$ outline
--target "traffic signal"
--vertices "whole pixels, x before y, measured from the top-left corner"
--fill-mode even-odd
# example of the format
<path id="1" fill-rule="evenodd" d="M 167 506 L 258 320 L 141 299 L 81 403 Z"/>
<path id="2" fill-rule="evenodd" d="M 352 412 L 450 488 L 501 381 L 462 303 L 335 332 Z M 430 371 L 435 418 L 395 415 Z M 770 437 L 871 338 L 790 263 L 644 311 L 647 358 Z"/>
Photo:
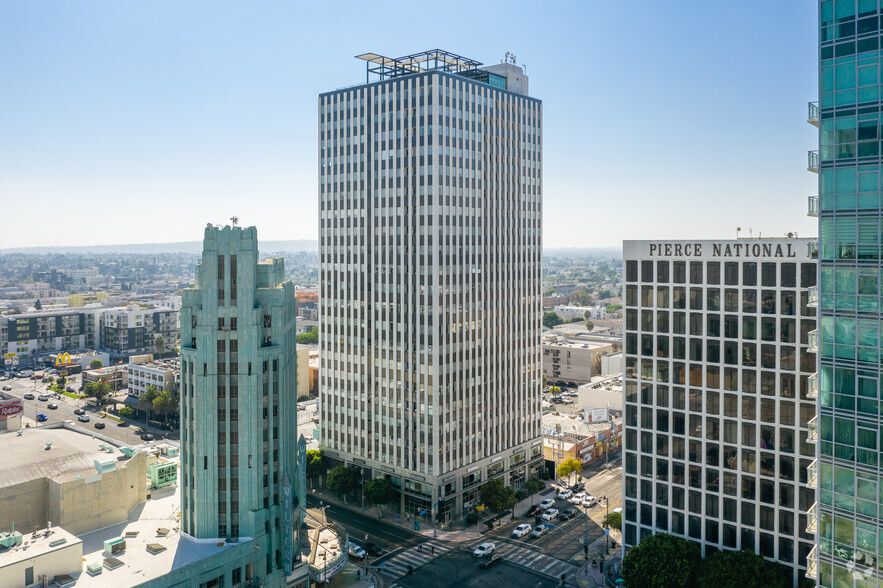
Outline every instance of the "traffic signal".
<path id="1" fill-rule="evenodd" d="M 588 545 L 586 544 L 584 544 L 584 553 L 587 557 L 588 553 Z"/>

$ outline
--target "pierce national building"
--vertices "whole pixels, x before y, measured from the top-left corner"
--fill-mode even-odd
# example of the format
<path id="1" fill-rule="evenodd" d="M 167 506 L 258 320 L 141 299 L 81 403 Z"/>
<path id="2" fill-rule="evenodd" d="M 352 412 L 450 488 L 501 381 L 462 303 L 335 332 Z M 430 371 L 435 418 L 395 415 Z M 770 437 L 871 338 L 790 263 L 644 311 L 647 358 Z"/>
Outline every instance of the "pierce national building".
<path id="1" fill-rule="evenodd" d="M 542 102 L 528 95 L 528 80 L 521 67 L 508 62 L 490 66 L 444 51 L 435 50 L 398 58 L 364 54 L 367 83 L 319 95 L 320 320 L 320 394 L 323 449 L 332 460 L 361 468 L 363 480 L 388 475 L 400 492 L 402 510 L 444 523 L 476 505 L 480 484 L 495 476 L 516 487 L 538 472 L 542 462 L 541 409 Z"/>
<path id="2" fill-rule="evenodd" d="M 815 357 L 811 334 L 816 329 L 816 312 L 809 295 L 816 282 L 815 240 L 786 238 L 709 241 L 625 241 L 623 247 L 625 273 L 624 404 L 623 540 L 626 550 L 656 532 L 672 533 L 698 543 L 705 557 L 718 550 L 750 550 L 782 565 L 793 585 L 798 585 L 807 573 L 807 560 L 815 541 L 810 512 L 816 495 L 809 484 L 816 447 L 810 438 L 816 415 Z"/>
<path id="3" fill-rule="evenodd" d="M 298 555 L 296 537 L 302 518 L 304 472 L 298 466 L 296 383 L 297 370 L 295 328 L 296 306 L 292 282 L 285 280 L 283 259 L 259 260 L 256 228 L 208 226 L 205 230 L 203 254 L 197 270 L 195 286 L 184 290 L 181 312 L 181 531 L 195 539 L 238 544 L 249 541 L 253 548 L 235 551 L 236 557 L 227 562 L 224 585 L 252 581 L 253 585 L 284 586 Z"/>

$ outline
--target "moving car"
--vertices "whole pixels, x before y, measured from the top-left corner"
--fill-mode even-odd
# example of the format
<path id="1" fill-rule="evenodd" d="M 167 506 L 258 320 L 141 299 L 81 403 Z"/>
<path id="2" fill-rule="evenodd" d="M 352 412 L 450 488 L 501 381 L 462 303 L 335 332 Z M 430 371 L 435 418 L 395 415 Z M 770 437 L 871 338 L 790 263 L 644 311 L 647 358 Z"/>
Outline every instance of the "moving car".
<path id="1" fill-rule="evenodd" d="M 75 391 L 75 389 L 71 386 L 67 386 L 66 388 L 66 392 L 70 393 L 74 393 Z"/>
<path id="2" fill-rule="evenodd" d="M 484 561 L 480 563 L 480 568 L 487 569 L 492 567 L 502 562 L 502 558 L 499 554 L 494 554 L 489 559 Z"/>
<path id="3" fill-rule="evenodd" d="M 548 498 L 540 502 L 538 506 L 543 510 L 545 510 L 553 506 L 555 502 L 554 499 Z"/>
<path id="4" fill-rule="evenodd" d="M 83 415 L 85 414 L 85 410 L 81 408 L 78 408 L 74 410 L 74 414 L 77 415 Z"/>
<path id="5" fill-rule="evenodd" d="M 11 391 L 12 389 L 12 387 L 8 385 L 4 385 L 3 388 L 4 391 Z"/>
<path id="6" fill-rule="evenodd" d="M 530 535 L 531 538 L 536 538 L 540 537 L 547 531 L 547 527 L 544 525 L 538 525 L 533 531 Z"/>
<path id="7" fill-rule="evenodd" d="M 39 413 L 36 418 L 37 422 L 42 422 L 48 420 L 48 418 L 45 414 Z"/>
<path id="8" fill-rule="evenodd" d="M 367 553 L 373 557 L 379 557 L 383 555 L 383 549 L 375 543 L 369 543 L 364 544 L 364 549 Z"/>
<path id="9" fill-rule="evenodd" d="M 567 499 L 571 497 L 573 493 L 572 490 L 568 489 L 563 489 L 558 493 L 557 498 L 561 500 L 563 500 Z"/>
<path id="10" fill-rule="evenodd" d="M 571 504 L 581 505 L 583 501 L 586 497 L 587 496 L 584 492 L 579 492 L 581 493 L 574 494 L 570 499 Z"/>
<path id="11" fill-rule="evenodd" d="M 357 544 L 350 542 L 348 545 L 348 552 L 350 556 L 360 560 L 365 558 L 367 554 L 365 550 Z"/>
<path id="12" fill-rule="evenodd" d="M 561 521 L 567 520 L 575 516 L 577 512 L 575 509 L 569 508 L 562 511 L 559 516 Z"/>
<path id="13" fill-rule="evenodd" d="M 41 394 L 38 396 L 38 400 L 41 401 L 48 401 L 50 397 L 48 394 Z"/>
<path id="14" fill-rule="evenodd" d="M 93 426 L 97 429 L 104 429 L 105 427 L 106 426 L 104 422 L 96 422 Z"/>
<path id="15" fill-rule="evenodd" d="M 495 549 L 495 544 L 490 542 L 485 542 L 476 547 L 473 553 L 474 557 L 482 558 L 493 553 Z"/>
<path id="16" fill-rule="evenodd" d="M 47 406 L 47 408 L 52 409 L 54 410 L 58 408 L 58 404 L 56 403 L 49 403 Z"/>
<path id="17" fill-rule="evenodd" d="M 90 420 L 90 416 L 88 415 L 83 414 L 78 416 L 78 421 L 83 422 L 89 422 Z"/>
<path id="18" fill-rule="evenodd" d="M 34 394 L 30 393 L 25 393 L 27 394 L 24 394 L 23 398 L 27 400 L 32 400 L 35 398 Z"/>
<path id="19" fill-rule="evenodd" d="M 527 524 L 521 524 L 516 527 L 513 531 L 511 537 L 521 538 L 525 535 L 530 533 L 532 529 L 531 525 Z"/>
<path id="20" fill-rule="evenodd" d="M 530 507 L 526 514 L 527 517 L 537 516 L 538 515 L 542 512 L 543 508 L 538 505 L 533 505 L 535 506 Z"/>
<path id="21" fill-rule="evenodd" d="M 149 433 L 142 433 L 140 436 L 141 439 L 145 441 L 150 441 L 154 439 L 153 435 Z"/>
<path id="22" fill-rule="evenodd" d="M 542 519 L 548 521 L 552 521 L 558 518 L 559 512 L 556 508 L 551 508 L 543 512 Z"/>
<path id="23" fill-rule="evenodd" d="M 590 507 L 594 506 L 598 503 L 598 499 L 596 497 L 589 495 L 588 495 L 584 498 L 583 502 L 583 506 Z"/>

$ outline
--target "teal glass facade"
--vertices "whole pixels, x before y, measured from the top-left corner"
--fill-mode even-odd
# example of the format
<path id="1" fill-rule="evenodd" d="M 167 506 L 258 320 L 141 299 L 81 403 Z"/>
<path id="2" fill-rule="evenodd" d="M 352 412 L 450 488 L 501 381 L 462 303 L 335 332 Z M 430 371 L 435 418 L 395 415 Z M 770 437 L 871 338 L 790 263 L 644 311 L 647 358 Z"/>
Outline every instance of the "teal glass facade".
<path id="1" fill-rule="evenodd" d="M 195 286 L 184 290 L 181 312 L 181 530 L 194 538 L 232 542 L 253 541 L 251 555 L 240 576 L 264 586 L 283 586 L 299 556 L 295 534 L 303 519 L 303 466 L 298 460 L 296 385 L 296 306 L 293 283 L 285 280 L 283 259 L 258 260 L 258 241 L 255 227 L 206 227 L 203 255 L 197 269 Z"/>
<path id="2" fill-rule="evenodd" d="M 881 59 L 880 44 L 883 19 L 878 0 L 823 0 L 819 2 L 819 228 L 818 437 L 817 545 L 811 558 L 817 561 L 817 583 L 823 587 L 883 586 L 883 490 L 881 454 L 883 434 L 883 399 L 880 388 L 883 326 L 881 291 L 881 193 Z"/>

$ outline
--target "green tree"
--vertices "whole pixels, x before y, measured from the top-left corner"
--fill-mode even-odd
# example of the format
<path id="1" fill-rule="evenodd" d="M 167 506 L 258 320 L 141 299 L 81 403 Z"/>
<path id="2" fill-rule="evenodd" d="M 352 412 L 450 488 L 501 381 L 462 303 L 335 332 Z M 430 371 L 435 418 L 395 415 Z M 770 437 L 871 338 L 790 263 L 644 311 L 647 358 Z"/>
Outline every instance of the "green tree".
<path id="1" fill-rule="evenodd" d="M 606 307 L 606 311 L 609 315 L 610 314 L 614 313 L 623 308 L 621 304 L 608 304 Z"/>
<path id="2" fill-rule="evenodd" d="M 90 361 L 90 369 L 98 369 L 102 367 L 103 367 L 103 363 L 101 359 L 96 358 Z"/>
<path id="3" fill-rule="evenodd" d="M 84 391 L 86 396 L 94 398 L 99 411 L 103 410 L 107 403 L 113 391 L 111 385 L 107 383 L 106 379 L 103 379 L 96 382 L 90 383 L 86 385 Z"/>
<path id="4" fill-rule="evenodd" d="M 605 526 L 621 531 L 622 519 L 621 512 L 613 512 L 606 516 L 604 522 Z"/>
<path id="5" fill-rule="evenodd" d="M 693 587 L 697 585 L 697 576 L 701 561 L 700 551 L 698 547 L 685 539 L 668 534 L 658 533 L 645 538 L 628 552 L 622 564 L 622 574 L 627 586 L 636 586 L 651 588 Z"/>
<path id="6" fill-rule="evenodd" d="M 154 340 L 154 346 L 157 353 L 161 353 L 165 346 L 165 342 L 164 337 L 159 333 Z"/>
<path id="7" fill-rule="evenodd" d="M 179 402 L 175 393 L 170 390 L 162 390 L 157 395 L 152 404 L 152 408 L 153 412 L 163 416 L 163 421 L 164 425 L 168 425 L 168 416 L 177 413 L 179 408 Z"/>
<path id="8" fill-rule="evenodd" d="M 380 512 L 382 517 L 382 506 L 393 501 L 396 493 L 393 485 L 387 477 L 372 479 L 364 484 L 363 491 L 364 497 L 372 504 L 380 507 Z"/>
<path id="9" fill-rule="evenodd" d="M 56 380 L 57 383 L 59 387 L 63 388 L 65 386 L 66 382 L 66 372 L 61 372 Z"/>
<path id="10" fill-rule="evenodd" d="M 525 488 L 529 494 L 533 495 L 541 491 L 545 486 L 545 484 L 537 478 L 530 478 L 525 484 Z"/>
<path id="11" fill-rule="evenodd" d="M 118 410 L 119 417 L 130 418 L 134 417 L 135 412 L 134 409 L 128 406 L 125 406 Z"/>
<path id="12" fill-rule="evenodd" d="M 297 343 L 302 344 L 318 344 L 318 328 L 314 326 L 310 328 L 310 331 L 297 336 Z"/>
<path id="13" fill-rule="evenodd" d="M 574 472 L 582 472 L 582 465 L 577 459 L 569 458 L 558 466 L 557 473 L 559 477 L 569 479 Z"/>
<path id="14" fill-rule="evenodd" d="M 306 477 L 312 480 L 325 474 L 327 470 L 327 465 L 324 456 L 320 450 L 308 450 L 306 453 Z"/>
<path id="15" fill-rule="evenodd" d="M 751 551 L 742 550 L 733 552 L 719 551 L 703 561 L 699 570 L 699 585 L 703 587 L 716 588 L 741 588 L 745 586 L 762 586 L 766 588 L 785 588 L 790 585 L 778 565 L 769 562 L 763 557 Z"/>
<path id="16" fill-rule="evenodd" d="M 49 375 L 44 378 L 44 381 L 48 383 L 50 386 L 54 383 L 55 379 L 53 376 Z"/>
<path id="17" fill-rule="evenodd" d="M 331 470 L 328 474 L 326 483 L 328 488 L 338 493 L 339 496 L 352 492 L 358 485 L 359 481 L 356 469 L 350 467 L 338 466 Z"/>
<path id="18" fill-rule="evenodd" d="M 548 328 L 554 328 L 555 326 L 563 323 L 563 319 L 560 318 L 558 314 L 552 311 L 544 312 L 542 321 L 544 326 Z"/>
<path id="19" fill-rule="evenodd" d="M 594 326 L 594 324 L 592 320 L 586 320 L 586 327 L 589 331 L 593 330 Z"/>
<path id="20" fill-rule="evenodd" d="M 481 488 L 480 493 L 480 501 L 494 513 L 500 513 L 506 510 L 512 509 L 516 503 L 514 488 L 505 486 L 500 478 L 494 478 L 485 483 Z"/>
<path id="21" fill-rule="evenodd" d="M 154 400 L 158 397 L 159 391 L 157 387 L 153 385 L 147 385 L 145 391 L 139 397 L 139 407 L 146 412 L 145 425 L 149 425 L 150 415 L 153 405 Z"/>

